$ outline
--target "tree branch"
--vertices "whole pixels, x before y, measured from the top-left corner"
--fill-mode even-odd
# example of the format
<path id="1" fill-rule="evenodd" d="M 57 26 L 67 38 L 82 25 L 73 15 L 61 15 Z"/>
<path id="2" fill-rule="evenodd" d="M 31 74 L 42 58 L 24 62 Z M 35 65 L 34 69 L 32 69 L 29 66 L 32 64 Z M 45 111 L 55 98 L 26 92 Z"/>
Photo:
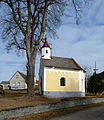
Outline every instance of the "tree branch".
<path id="1" fill-rule="evenodd" d="M 79 22 L 79 17 L 78 19 L 79 14 L 79 10 L 77 9 L 75 0 L 72 0 L 73 5 L 75 10 L 76 18 L 76 24 L 80 23 Z"/>
<path id="2" fill-rule="evenodd" d="M 20 2 L 18 0 L 18 12 L 20 24 L 22 24 L 21 12 L 20 7 Z"/>
<path id="3" fill-rule="evenodd" d="M 15 11 L 13 7 L 13 4 L 11 0 L 8 0 L 11 2 L 9 2 L 6 0 L 6 2 L 9 6 L 11 8 L 14 20 L 17 24 L 21 30 L 24 35 L 25 33 L 25 31 L 21 23 L 20 24 L 16 18 L 16 14 Z"/>

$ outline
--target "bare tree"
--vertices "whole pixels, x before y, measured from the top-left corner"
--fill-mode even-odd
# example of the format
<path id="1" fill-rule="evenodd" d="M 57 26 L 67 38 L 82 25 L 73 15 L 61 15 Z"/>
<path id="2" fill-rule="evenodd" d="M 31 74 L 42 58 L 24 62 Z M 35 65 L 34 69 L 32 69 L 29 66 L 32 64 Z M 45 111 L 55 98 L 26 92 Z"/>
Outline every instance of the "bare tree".
<path id="1" fill-rule="evenodd" d="M 69 7 L 70 5 L 71 11 L 74 11 L 71 13 L 75 15 L 73 15 L 74 17 L 77 25 L 78 25 L 82 16 L 83 10 L 85 7 L 89 7 L 89 3 L 90 3 L 94 0 L 69 0 L 68 3 Z M 69 13 L 70 15 L 70 10 Z M 72 15 L 71 14 L 71 16 L 72 16 Z"/>
<path id="2" fill-rule="evenodd" d="M 88 65 L 82 65 L 85 71 L 86 71 L 85 76 L 85 81 L 86 91 L 87 89 L 88 82 L 89 78 L 93 75 L 92 67 Z"/>
<path id="3" fill-rule="evenodd" d="M 62 15 L 63 17 L 65 8 L 68 2 L 67 0 L 0 0 L 1 6 L 5 8 L 5 15 L 1 14 L 2 17 L 1 18 L 2 30 L 3 38 L 7 40 L 8 40 L 6 48 L 9 50 L 10 50 L 14 47 L 15 48 L 19 51 L 20 50 L 25 50 L 27 58 L 27 88 L 28 86 L 27 91 L 29 97 L 35 96 L 34 95 L 34 85 L 35 61 L 38 49 L 41 42 L 42 41 L 44 41 L 43 36 L 44 38 L 44 33 L 47 32 L 51 35 L 54 35 L 56 32 L 56 28 L 60 26 L 61 21 L 61 17 Z M 70 0 L 72 1 L 71 3 L 73 6 L 75 10 L 76 14 L 76 21 L 78 19 L 79 7 L 81 11 L 81 9 L 80 7 L 81 3 L 79 1 L 81 0 Z M 3 14 L 3 10 L 1 10 L 2 12 Z M 85 0 L 82 1 L 85 2 Z"/>

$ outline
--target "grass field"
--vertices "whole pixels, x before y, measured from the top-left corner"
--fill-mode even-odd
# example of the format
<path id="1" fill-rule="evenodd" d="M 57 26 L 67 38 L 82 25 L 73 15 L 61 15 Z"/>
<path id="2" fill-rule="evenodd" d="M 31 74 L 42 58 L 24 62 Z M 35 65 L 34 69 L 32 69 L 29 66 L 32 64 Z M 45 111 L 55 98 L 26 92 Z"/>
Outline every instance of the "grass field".
<path id="1" fill-rule="evenodd" d="M 1 96 L 0 94 L 0 111 L 3 110 L 5 110 L 17 108 L 29 106 L 34 106 L 44 104 L 54 103 L 62 101 L 63 101 L 67 100 L 66 101 L 74 99 L 83 99 L 87 97 L 80 98 L 74 97 L 76 98 L 48 98 L 41 96 L 38 95 L 38 90 L 35 90 L 36 96 L 32 98 L 28 98 L 26 95 L 26 90 L 6 90 L 5 93 L 6 93 L 4 97 L 3 95 Z M 93 97 L 95 96 L 90 96 Z"/>

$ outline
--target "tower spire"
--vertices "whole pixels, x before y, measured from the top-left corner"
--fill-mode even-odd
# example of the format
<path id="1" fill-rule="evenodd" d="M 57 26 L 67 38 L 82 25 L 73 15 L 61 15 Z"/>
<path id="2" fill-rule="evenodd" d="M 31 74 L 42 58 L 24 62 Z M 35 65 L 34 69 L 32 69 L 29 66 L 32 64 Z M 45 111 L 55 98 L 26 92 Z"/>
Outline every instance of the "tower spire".
<path id="1" fill-rule="evenodd" d="M 42 48 L 45 47 L 49 47 L 50 49 L 50 47 L 47 41 L 47 38 L 45 36 L 45 41 Z"/>
<path id="2" fill-rule="evenodd" d="M 51 55 L 49 54 L 51 54 L 50 49 L 50 47 L 47 41 L 47 38 L 45 36 L 45 41 L 42 48 L 42 58 L 45 59 L 51 59 Z"/>

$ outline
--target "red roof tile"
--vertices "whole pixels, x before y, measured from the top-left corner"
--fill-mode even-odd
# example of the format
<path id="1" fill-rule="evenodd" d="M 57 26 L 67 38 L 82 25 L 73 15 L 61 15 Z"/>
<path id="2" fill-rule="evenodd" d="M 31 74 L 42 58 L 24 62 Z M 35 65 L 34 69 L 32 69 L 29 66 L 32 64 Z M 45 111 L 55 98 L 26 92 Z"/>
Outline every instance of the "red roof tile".
<path id="1" fill-rule="evenodd" d="M 40 81 L 36 80 L 36 84 L 39 84 L 39 82 Z"/>
<path id="2" fill-rule="evenodd" d="M 44 41 L 43 47 L 49 47 L 50 49 L 50 47 L 47 41 L 47 38 L 45 38 L 45 43 Z"/>

